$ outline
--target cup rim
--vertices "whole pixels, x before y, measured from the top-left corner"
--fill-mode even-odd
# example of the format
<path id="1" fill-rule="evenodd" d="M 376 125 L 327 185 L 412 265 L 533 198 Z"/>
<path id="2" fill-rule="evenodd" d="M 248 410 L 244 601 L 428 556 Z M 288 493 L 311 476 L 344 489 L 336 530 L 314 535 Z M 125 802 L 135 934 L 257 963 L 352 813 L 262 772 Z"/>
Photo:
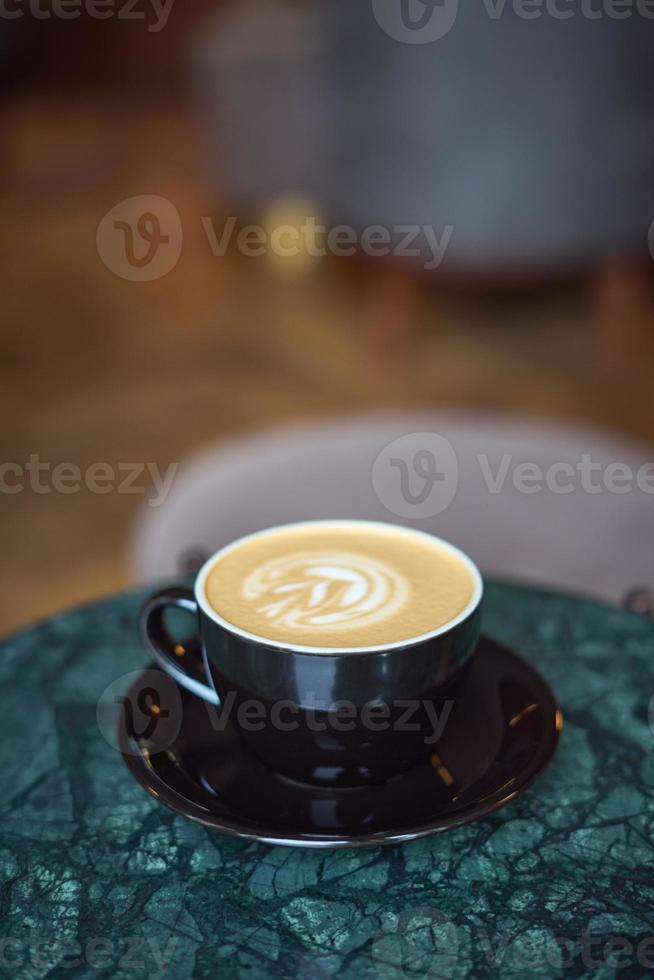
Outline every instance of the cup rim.
<path id="1" fill-rule="evenodd" d="M 272 526 L 241 537 L 220 549 L 204 562 L 195 580 L 194 591 L 197 603 L 207 617 L 228 632 L 240 638 L 281 651 L 333 657 L 386 652 L 413 647 L 448 633 L 470 617 L 480 605 L 484 592 L 484 583 L 477 565 L 464 551 L 444 539 L 421 530 L 387 522 L 358 519 L 317 519 Z M 206 580 L 215 564 L 233 550 L 246 542 L 269 536 L 281 530 L 298 529 L 320 526 L 378 528 L 397 531 L 435 543 L 460 559 L 471 574 L 473 582 L 473 595 L 462 611 L 442 626 L 417 636 L 387 644 L 357 647 L 323 647 L 316 645 L 295 644 L 271 639 L 241 628 L 222 617 L 210 604 L 206 596 Z"/>

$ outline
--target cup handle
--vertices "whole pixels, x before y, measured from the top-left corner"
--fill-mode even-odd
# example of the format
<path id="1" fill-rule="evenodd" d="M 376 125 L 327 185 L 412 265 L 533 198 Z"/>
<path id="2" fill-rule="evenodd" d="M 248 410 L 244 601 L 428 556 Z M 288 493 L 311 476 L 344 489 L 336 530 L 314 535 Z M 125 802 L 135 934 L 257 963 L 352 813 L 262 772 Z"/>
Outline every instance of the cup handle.
<path id="1" fill-rule="evenodd" d="M 203 682 L 191 674 L 191 670 L 207 677 L 207 670 L 201 654 L 190 651 L 172 638 L 164 622 L 164 611 L 172 607 L 180 608 L 197 616 L 198 607 L 192 591 L 185 587 L 174 587 L 165 589 L 151 597 L 143 606 L 140 615 L 140 632 L 144 643 L 152 652 L 159 665 L 180 685 L 212 705 L 220 705 L 220 700 L 212 684 Z"/>

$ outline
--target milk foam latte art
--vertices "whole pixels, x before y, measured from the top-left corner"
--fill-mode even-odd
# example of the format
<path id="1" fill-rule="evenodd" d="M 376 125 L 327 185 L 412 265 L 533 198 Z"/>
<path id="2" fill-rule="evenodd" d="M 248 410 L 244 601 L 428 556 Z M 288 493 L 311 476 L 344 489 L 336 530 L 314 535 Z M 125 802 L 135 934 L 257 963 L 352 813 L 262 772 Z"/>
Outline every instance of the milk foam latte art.
<path id="1" fill-rule="evenodd" d="M 267 562 L 249 575 L 242 586 L 242 597 L 253 602 L 255 608 L 277 627 L 312 629 L 322 633 L 326 627 L 347 630 L 355 620 L 358 625 L 380 622 L 405 606 L 410 598 L 410 582 L 389 565 L 362 554 L 343 552 L 295 552 Z"/>
<path id="2" fill-rule="evenodd" d="M 458 549 L 426 534 L 396 526 L 362 521 L 319 521 L 276 528 L 246 537 L 218 553 L 200 573 L 197 592 L 206 602 L 208 610 L 226 624 L 255 637 L 300 648 L 357 650 L 414 640 L 454 622 L 469 607 L 481 587 L 475 567 Z"/>

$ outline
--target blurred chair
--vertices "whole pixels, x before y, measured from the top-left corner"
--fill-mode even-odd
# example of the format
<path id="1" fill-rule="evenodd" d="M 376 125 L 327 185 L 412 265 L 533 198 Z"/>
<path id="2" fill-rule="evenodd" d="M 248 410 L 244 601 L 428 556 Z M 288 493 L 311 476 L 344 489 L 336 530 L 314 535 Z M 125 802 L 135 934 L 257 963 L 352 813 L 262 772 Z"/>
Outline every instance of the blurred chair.
<path id="1" fill-rule="evenodd" d="M 215 152 L 217 181 L 227 198 L 249 208 L 266 207 L 271 198 L 295 195 L 311 198 L 330 225 L 347 224 L 361 232 L 370 226 L 429 225 L 440 235 L 447 226 L 454 228 L 440 269 L 491 281 L 592 273 L 597 346 L 610 358 L 650 324 L 648 229 L 654 218 L 654 128 L 649 124 L 654 112 L 654 21 L 633 10 L 622 15 L 589 17 L 575 4 L 559 18 L 544 9 L 521 16 L 510 2 L 499 6 L 493 17 L 488 4 L 407 0 L 418 22 L 421 14 L 452 21 L 442 37 L 429 43 L 405 43 L 386 33 L 374 15 L 385 7 L 387 17 L 402 9 L 399 0 L 358 3 L 348 0 L 263 0 L 221 12 L 204 25 L 192 55 L 198 98 Z M 375 278 L 371 313 L 380 346 L 391 346 L 409 328 L 424 263 L 418 257 L 384 265 L 384 275 Z"/>
<path id="2" fill-rule="evenodd" d="M 639 586 L 654 588 L 654 552 L 650 544 L 654 497 L 635 488 L 629 493 L 585 493 L 577 477 L 573 493 L 519 492 L 512 479 L 516 465 L 535 462 L 545 471 L 555 463 L 576 466 L 585 454 L 604 469 L 611 463 L 625 463 L 636 473 L 648 460 L 644 447 L 598 431 L 530 423 L 511 418 L 424 414 L 342 418 L 328 423 L 286 427 L 228 442 L 191 458 L 182 468 L 167 500 L 159 509 L 144 507 L 131 540 L 132 563 L 136 578 L 142 582 L 176 578 L 223 545 L 247 533 L 276 524 L 322 518 L 367 518 L 418 527 L 448 539 L 468 551 L 486 574 L 579 592 L 617 602 Z M 400 516 L 382 504 L 397 501 L 405 512 L 406 499 L 398 497 L 400 473 L 395 467 L 372 471 L 377 457 L 391 442 L 410 433 L 439 433 L 452 443 L 458 464 L 458 488 L 451 503 L 441 514 L 416 520 Z M 497 493 L 489 490 L 488 479 L 498 480 Z M 411 492 L 422 489 L 418 476 Z"/>
<path id="3" fill-rule="evenodd" d="M 347 0 L 329 0 L 321 5 L 323 46 L 332 92 L 332 117 L 336 122 L 326 192 L 327 211 L 334 220 L 354 222 L 358 227 L 399 222 L 455 226 L 445 264 L 495 273 L 552 272 L 591 267 L 619 257 L 647 257 L 648 228 L 654 217 L 654 129 L 648 124 L 654 113 L 654 21 L 634 12 L 626 19 L 586 17 L 577 4 L 570 4 L 567 18 L 555 18 L 544 9 L 536 18 L 520 16 L 511 2 L 497 8 L 502 14 L 493 18 L 487 4 L 443 0 L 444 13 L 453 8 L 454 21 L 444 37 L 427 44 L 407 44 L 388 36 L 374 19 L 373 4 L 357 4 Z M 421 0 L 409 0 L 415 9 L 429 7 Z M 387 9 L 401 6 L 393 0 L 385 0 Z"/>
<path id="4" fill-rule="evenodd" d="M 264 213 L 274 199 L 306 194 L 324 181 L 327 133 L 321 103 L 325 99 L 319 81 L 321 39 L 315 0 L 299 4 L 281 0 L 252 0 L 246 4 L 229 6 L 214 12 L 194 35 L 190 45 L 190 69 L 197 103 L 204 126 L 216 188 L 241 218 Z"/>

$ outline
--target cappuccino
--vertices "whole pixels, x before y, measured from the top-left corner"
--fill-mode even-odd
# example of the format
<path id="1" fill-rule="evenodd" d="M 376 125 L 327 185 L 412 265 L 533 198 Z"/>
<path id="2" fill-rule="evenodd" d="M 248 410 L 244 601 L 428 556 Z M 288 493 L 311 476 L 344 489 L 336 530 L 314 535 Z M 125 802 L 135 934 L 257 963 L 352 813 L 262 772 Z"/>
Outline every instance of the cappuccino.
<path id="1" fill-rule="evenodd" d="M 281 527 L 251 535 L 220 551 L 202 571 L 199 588 L 210 610 L 228 626 L 270 642 L 309 648 L 351 650 L 415 641 L 452 623 L 473 607 L 481 591 L 480 577 L 473 563 L 454 547 L 423 533 L 394 526 L 362 521 L 319 521 Z"/>

